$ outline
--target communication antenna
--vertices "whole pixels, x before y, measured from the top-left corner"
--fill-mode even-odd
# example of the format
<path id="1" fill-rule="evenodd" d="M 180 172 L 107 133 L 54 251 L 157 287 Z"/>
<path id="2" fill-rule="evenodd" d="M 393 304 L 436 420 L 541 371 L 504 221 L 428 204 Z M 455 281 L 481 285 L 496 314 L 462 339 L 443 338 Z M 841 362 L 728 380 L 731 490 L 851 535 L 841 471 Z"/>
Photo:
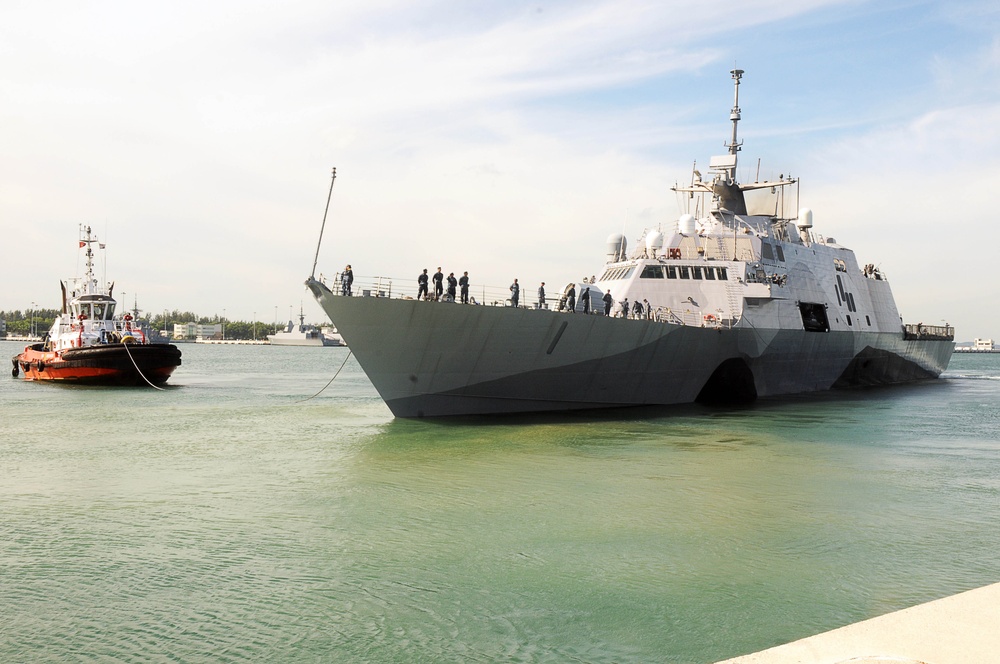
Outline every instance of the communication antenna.
<path id="1" fill-rule="evenodd" d="M 735 157 L 740 150 L 743 142 L 739 141 L 737 136 L 738 124 L 741 117 L 741 113 L 739 105 L 739 86 L 744 70 L 738 69 L 733 69 L 731 73 L 734 83 L 734 104 L 731 110 L 730 118 L 732 122 L 732 135 L 731 142 L 726 145 L 729 150 L 729 154 L 733 155 L 732 166 L 730 174 L 730 179 L 735 180 L 736 174 L 736 161 Z"/>
<path id="2" fill-rule="evenodd" d="M 310 278 L 315 279 L 315 273 L 318 262 L 318 258 L 321 245 L 330 202 L 332 195 L 332 191 L 335 179 L 336 179 L 336 166 L 332 170 L 331 182 L 325 209 L 315 256 L 312 271 Z"/>

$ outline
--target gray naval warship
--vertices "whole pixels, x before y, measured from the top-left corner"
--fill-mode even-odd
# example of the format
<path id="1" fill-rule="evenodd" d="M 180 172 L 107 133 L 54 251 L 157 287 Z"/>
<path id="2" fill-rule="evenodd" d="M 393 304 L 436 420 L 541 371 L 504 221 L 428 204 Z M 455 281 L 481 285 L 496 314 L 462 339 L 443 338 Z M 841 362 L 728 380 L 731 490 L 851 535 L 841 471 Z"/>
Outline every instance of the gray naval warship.
<path id="1" fill-rule="evenodd" d="M 646 229 L 631 252 L 623 235 L 609 236 L 606 262 L 599 276 L 568 284 L 553 309 L 516 307 L 504 300 L 487 307 L 395 295 L 378 286 L 351 297 L 311 276 L 306 283 L 393 414 L 403 418 L 551 411 L 693 403 L 739 403 L 767 397 L 833 389 L 895 384 L 938 377 L 947 367 L 955 345 L 953 327 L 903 323 L 885 274 L 872 264 L 859 265 L 853 251 L 814 231 L 812 210 L 798 205 L 798 179 L 782 175 L 773 180 L 737 183 L 739 87 L 743 70 L 732 70 L 735 92 L 728 154 L 711 158 L 705 177 L 695 166 L 689 183 L 673 187 L 687 208 L 669 231 Z M 604 294 L 614 296 L 613 316 L 604 315 Z M 588 290 L 590 311 L 584 314 L 583 292 Z M 628 303 L 642 302 L 641 313 Z"/>

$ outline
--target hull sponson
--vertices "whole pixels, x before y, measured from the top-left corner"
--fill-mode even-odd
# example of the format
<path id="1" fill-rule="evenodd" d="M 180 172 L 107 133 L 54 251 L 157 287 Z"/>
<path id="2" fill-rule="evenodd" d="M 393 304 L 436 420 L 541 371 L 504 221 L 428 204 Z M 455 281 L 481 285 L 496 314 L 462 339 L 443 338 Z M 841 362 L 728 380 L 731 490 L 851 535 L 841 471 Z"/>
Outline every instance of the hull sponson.
<path id="1" fill-rule="evenodd" d="M 720 364 L 735 357 L 751 370 L 757 395 L 762 397 L 829 389 L 834 386 L 890 383 L 939 375 L 946 367 L 953 345 L 943 341 L 904 341 L 902 333 L 812 332 L 741 327 L 718 329 L 544 311 L 384 298 L 335 296 L 319 282 L 306 282 L 392 412 L 399 417 L 423 417 L 693 403 Z M 879 358 L 855 358 L 877 350 Z"/>

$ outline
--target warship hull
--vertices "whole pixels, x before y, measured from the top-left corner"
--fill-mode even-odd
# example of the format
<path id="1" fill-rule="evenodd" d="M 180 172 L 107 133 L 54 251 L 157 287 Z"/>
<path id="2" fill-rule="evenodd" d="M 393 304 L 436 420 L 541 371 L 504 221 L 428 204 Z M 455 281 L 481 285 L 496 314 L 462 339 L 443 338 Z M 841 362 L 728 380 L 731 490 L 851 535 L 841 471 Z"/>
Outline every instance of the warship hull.
<path id="1" fill-rule="evenodd" d="M 335 294 L 319 281 L 309 280 L 307 284 L 394 415 L 403 418 L 555 411 L 694 403 L 733 403 L 768 397 L 843 388 L 895 384 L 936 377 L 946 368 L 954 346 L 951 340 L 908 339 L 904 332 L 813 332 L 791 329 L 767 329 L 743 323 L 730 327 L 677 325 L 655 320 L 637 320 L 539 310 L 369 297 L 347 297 Z"/>

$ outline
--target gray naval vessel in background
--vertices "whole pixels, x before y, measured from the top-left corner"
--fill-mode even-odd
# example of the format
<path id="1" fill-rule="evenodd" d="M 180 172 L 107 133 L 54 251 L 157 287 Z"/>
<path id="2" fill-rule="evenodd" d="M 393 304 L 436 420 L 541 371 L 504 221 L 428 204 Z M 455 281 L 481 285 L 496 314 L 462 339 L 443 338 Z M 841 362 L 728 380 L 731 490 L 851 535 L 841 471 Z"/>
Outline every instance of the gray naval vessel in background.
<path id="1" fill-rule="evenodd" d="M 305 283 L 341 334 L 392 413 L 399 418 L 571 410 L 648 405 L 746 402 L 765 397 L 841 388 L 894 384 L 937 377 L 946 369 L 955 345 L 953 327 L 902 323 L 886 275 L 871 264 L 859 265 L 853 251 L 814 231 L 812 211 L 798 207 L 798 180 L 783 175 L 775 180 L 737 183 L 740 70 L 733 70 L 735 94 L 728 154 L 711 158 L 705 177 L 695 167 L 689 184 L 673 186 L 688 206 L 671 230 L 647 229 L 631 252 L 620 234 L 609 237 L 606 264 L 598 277 L 567 285 L 556 309 L 472 305 L 395 296 L 378 286 L 349 297 L 311 277 Z M 613 294 L 615 316 L 604 316 L 604 293 Z M 643 312 L 620 313 L 625 301 L 643 303 Z M 591 308 L 586 316 L 581 296 L 588 288 Z M 575 289 L 576 301 L 570 309 L 569 288 Z"/>

